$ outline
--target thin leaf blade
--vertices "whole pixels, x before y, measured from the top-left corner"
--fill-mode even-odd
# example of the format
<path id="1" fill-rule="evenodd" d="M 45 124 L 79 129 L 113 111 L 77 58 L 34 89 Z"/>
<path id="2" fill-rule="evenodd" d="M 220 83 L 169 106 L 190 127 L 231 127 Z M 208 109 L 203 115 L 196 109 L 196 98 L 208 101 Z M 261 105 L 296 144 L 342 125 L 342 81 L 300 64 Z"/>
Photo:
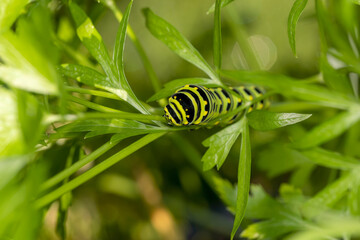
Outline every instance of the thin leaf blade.
<path id="1" fill-rule="evenodd" d="M 254 111 L 247 114 L 247 117 L 249 121 L 249 125 L 253 128 L 257 130 L 264 131 L 270 130 L 286 126 L 298 123 L 307 119 L 312 115 L 310 114 L 287 113 L 277 113 L 265 111 Z"/>
<path id="2" fill-rule="evenodd" d="M 292 51 L 295 56 L 297 56 L 296 49 L 296 41 L 295 36 L 296 26 L 301 14 L 306 6 L 308 0 L 295 0 L 295 1 L 293 5 L 289 14 L 288 21 L 288 35 L 289 41 Z"/>
<path id="3" fill-rule="evenodd" d="M 185 60 L 191 63 L 206 73 L 210 78 L 219 83 L 219 81 L 216 75 L 209 65 L 201 55 L 195 48 L 176 28 L 166 21 L 153 13 L 149 8 L 143 10 L 146 20 L 146 25 L 152 35 L 161 41 L 171 49 L 175 53 Z"/>
<path id="4" fill-rule="evenodd" d="M 240 156 L 238 170 L 238 186 L 236 206 L 236 210 L 234 223 L 233 228 L 231 234 L 231 239 L 233 239 L 240 225 L 245 214 L 245 211 L 249 194 L 250 183 L 251 167 L 251 151 L 249 133 L 249 128 L 246 120 L 244 120 L 243 127 L 241 142 Z"/>

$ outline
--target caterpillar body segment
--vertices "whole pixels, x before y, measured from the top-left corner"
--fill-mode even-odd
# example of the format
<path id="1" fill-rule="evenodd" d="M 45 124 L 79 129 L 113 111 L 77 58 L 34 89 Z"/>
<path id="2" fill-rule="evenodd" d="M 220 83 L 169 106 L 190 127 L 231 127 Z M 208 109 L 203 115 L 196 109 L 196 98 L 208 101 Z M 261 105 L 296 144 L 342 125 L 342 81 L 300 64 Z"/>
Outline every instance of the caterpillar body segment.
<path id="1" fill-rule="evenodd" d="M 169 99 L 168 105 L 164 108 L 165 116 L 169 125 L 179 126 L 198 125 L 208 125 L 209 121 L 213 120 L 234 110 L 249 102 L 252 103 L 247 111 L 258 110 L 268 107 L 269 103 L 268 99 L 257 100 L 264 95 L 265 91 L 258 87 L 253 86 L 243 87 L 245 86 L 229 88 L 231 91 L 220 88 L 209 88 L 197 85 L 186 85 L 186 86 L 179 88 Z M 229 124 L 235 121 L 244 112 L 240 112 L 234 115 L 215 123 L 214 125 L 220 124 Z"/>

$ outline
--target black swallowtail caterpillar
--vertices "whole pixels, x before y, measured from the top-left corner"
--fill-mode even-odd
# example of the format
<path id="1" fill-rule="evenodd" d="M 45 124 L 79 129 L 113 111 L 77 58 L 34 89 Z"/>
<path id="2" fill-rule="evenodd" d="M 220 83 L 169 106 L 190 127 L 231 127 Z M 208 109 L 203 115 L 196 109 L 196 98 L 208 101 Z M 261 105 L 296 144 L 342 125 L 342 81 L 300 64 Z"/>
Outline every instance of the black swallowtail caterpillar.
<path id="1" fill-rule="evenodd" d="M 210 121 L 220 117 L 233 110 L 240 107 L 245 103 L 250 102 L 249 112 L 253 110 L 259 110 L 268 107 L 269 102 L 266 98 L 260 100 L 258 99 L 264 95 L 265 91 L 259 87 L 253 86 L 245 86 L 230 88 L 230 91 L 222 88 L 208 88 L 203 86 L 193 85 L 187 85 L 178 89 L 169 99 L 168 105 L 164 107 L 165 115 L 169 125 L 179 126 L 196 125 L 207 125 Z M 215 122 L 214 125 L 223 124 L 229 124 L 235 121 L 238 117 L 242 115 L 243 111 L 220 121 Z"/>

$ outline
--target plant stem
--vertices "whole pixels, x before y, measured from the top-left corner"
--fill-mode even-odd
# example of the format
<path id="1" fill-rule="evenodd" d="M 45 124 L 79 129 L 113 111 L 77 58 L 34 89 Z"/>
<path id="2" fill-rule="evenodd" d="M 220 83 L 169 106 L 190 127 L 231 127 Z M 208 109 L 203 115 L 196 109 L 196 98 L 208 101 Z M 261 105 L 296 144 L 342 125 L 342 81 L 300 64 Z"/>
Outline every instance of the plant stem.
<path id="1" fill-rule="evenodd" d="M 56 175 L 49 179 L 40 186 L 40 191 L 43 191 L 52 187 L 63 180 L 70 176 L 82 167 L 87 164 L 96 159 L 106 152 L 118 143 L 120 141 L 108 141 L 100 147 L 93 152 L 64 170 Z"/>
<path id="2" fill-rule="evenodd" d="M 108 158 L 81 175 L 72 180 L 46 195 L 42 197 L 35 202 L 35 207 L 38 208 L 44 207 L 60 197 L 64 194 L 72 190 L 91 179 L 97 175 L 104 171 L 126 157 L 143 147 L 160 137 L 166 133 L 156 133 L 154 134 L 149 134 L 143 137 L 137 141 L 126 147 L 117 153 Z"/>
<path id="3" fill-rule="evenodd" d="M 115 109 L 100 105 L 86 100 L 81 98 L 75 97 L 71 95 L 68 95 L 67 98 L 69 100 L 85 106 L 92 109 L 102 112 L 115 112 L 122 113 L 122 111 Z"/>
<path id="4" fill-rule="evenodd" d="M 123 100 L 116 95 L 112 93 L 96 90 L 89 89 L 83 88 L 73 87 L 67 86 L 66 85 L 65 90 L 71 92 L 75 92 L 79 93 L 88 94 L 101 97 L 118 100 L 123 101 Z"/>
<path id="5" fill-rule="evenodd" d="M 146 115 L 137 113 L 117 112 L 87 112 L 85 113 L 72 114 L 64 115 L 49 115 L 45 118 L 45 122 L 46 124 L 50 124 L 54 122 L 68 121 L 72 121 L 84 119 L 100 119 L 105 118 L 107 119 L 112 118 L 125 119 L 139 121 L 147 121 L 145 122 L 158 121 L 163 123 L 167 123 L 164 117 L 159 115 Z"/>

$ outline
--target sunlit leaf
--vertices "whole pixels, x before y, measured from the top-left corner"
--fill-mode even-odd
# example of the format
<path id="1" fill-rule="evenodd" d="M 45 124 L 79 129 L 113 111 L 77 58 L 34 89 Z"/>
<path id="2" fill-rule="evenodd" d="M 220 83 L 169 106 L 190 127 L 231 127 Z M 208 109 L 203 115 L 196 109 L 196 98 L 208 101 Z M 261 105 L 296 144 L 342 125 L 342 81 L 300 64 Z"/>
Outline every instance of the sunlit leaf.
<path id="1" fill-rule="evenodd" d="M 237 194 L 236 207 L 235 218 L 233 228 L 231 234 L 231 239 L 233 239 L 240 225 L 245 214 L 249 193 L 250 184 L 251 166 L 251 150 L 249 132 L 249 128 L 245 119 L 242 125 L 242 132 L 241 143 L 240 156 L 238 168 L 238 183 Z"/>
<path id="2" fill-rule="evenodd" d="M 209 65 L 201 55 L 187 39 L 175 28 L 169 23 L 163 19 L 156 15 L 147 7 L 143 12 L 146 18 L 146 25 L 149 30 L 154 36 L 160 40 L 165 44 L 174 52 L 187 61 L 193 64 L 202 70 L 211 78 L 217 83 L 220 84 L 220 83 L 214 72 Z"/>
<path id="3" fill-rule="evenodd" d="M 133 92 L 126 79 L 123 67 L 119 70 L 111 59 L 103 42 L 102 38 L 94 26 L 90 19 L 81 8 L 72 2 L 69 5 L 71 12 L 77 26 L 77 33 L 80 39 L 92 55 L 99 63 L 102 67 L 108 78 L 109 84 L 113 88 L 107 89 L 120 97 L 120 98 L 129 103 L 142 113 L 147 114 L 149 113 L 142 105 Z M 128 18 L 124 18 L 120 23 L 119 32 L 115 56 L 121 58 L 119 64 L 122 65 L 122 53 L 125 42 L 126 30 L 127 22 Z M 131 2 L 125 14 L 128 16 L 131 8 Z"/>
<path id="4" fill-rule="evenodd" d="M 5 89 L 0 87 L 0 97 L 1 95 L 0 108 L 0 158 L 11 155 L 17 154 L 21 154 L 25 149 L 25 144 L 22 137 L 21 129 L 20 125 L 18 121 L 18 116 L 16 102 L 16 98 L 13 93 Z"/>
<path id="5" fill-rule="evenodd" d="M 0 79 L 11 86 L 28 91 L 44 94 L 55 94 L 58 92 L 57 87 L 57 80 L 55 67 L 48 63 L 47 59 L 36 49 L 23 38 L 22 38 L 12 33 L 8 32 L 0 35 L 0 56 L 4 61 L 6 65 L 0 65 Z"/>
<path id="6" fill-rule="evenodd" d="M 114 92 L 117 90 L 113 84 L 109 81 L 107 77 L 95 70 L 91 68 L 80 65 L 72 64 L 62 64 L 59 70 L 64 76 L 70 77 L 76 80 L 89 86 L 91 86 L 110 91 L 110 92 Z"/>
<path id="7" fill-rule="evenodd" d="M 241 120 L 233 124 L 220 131 L 203 141 L 204 146 L 209 148 L 203 156 L 201 160 L 203 163 L 203 169 L 204 171 L 208 170 L 212 168 L 216 165 L 219 170 L 228 155 L 231 148 L 240 134 L 242 130 L 243 120 Z"/>
<path id="8" fill-rule="evenodd" d="M 2 0 L 2 2 L 0 5 L 0 34 L 8 29 L 9 29 L 18 16 L 20 15 L 22 10 L 29 1 L 30 0 Z"/>
<path id="9" fill-rule="evenodd" d="M 247 114 L 247 117 L 249 121 L 249 125 L 254 129 L 263 131 L 270 130 L 294 124 L 305 120 L 311 116 L 311 114 L 286 113 L 277 113 L 265 111 L 254 111 Z"/>
<path id="10" fill-rule="evenodd" d="M 293 5 L 289 14 L 288 21 L 288 36 L 290 45 L 294 55 L 297 56 L 296 50 L 295 35 L 296 26 L 301 14 L 306 6 L 306 5 L 308 1 L 306 0 L 295 0 L 294 4 Z"/>

